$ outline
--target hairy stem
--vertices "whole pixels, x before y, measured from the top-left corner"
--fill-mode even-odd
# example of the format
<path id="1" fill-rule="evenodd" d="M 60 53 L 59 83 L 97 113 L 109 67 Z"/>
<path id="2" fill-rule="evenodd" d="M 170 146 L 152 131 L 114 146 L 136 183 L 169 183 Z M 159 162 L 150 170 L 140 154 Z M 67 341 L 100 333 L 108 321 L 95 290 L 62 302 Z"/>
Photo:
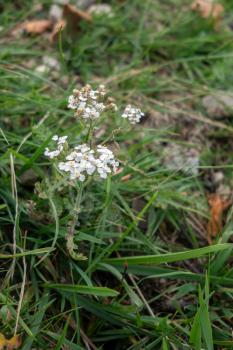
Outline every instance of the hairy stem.
<path id="1" fill-rule="evenodd" d="M 82 254 L 80 254 L 76 252 L 78 248 L 77 244 L 74 243 L 74 239 L 75 227 L 78 221 L 78 217 L 80 212 L 80 206 L 82 197 L 83 189 L 83 185 L 81 182 L 79 189 L 78 189 L 73 212 L 73 218 L 68 228 L 68 232 L 66 238 L 67 242 L 66 246 L 69 253 L 72 258 L 76 260 L 86 260 L 86 257 Z"/>

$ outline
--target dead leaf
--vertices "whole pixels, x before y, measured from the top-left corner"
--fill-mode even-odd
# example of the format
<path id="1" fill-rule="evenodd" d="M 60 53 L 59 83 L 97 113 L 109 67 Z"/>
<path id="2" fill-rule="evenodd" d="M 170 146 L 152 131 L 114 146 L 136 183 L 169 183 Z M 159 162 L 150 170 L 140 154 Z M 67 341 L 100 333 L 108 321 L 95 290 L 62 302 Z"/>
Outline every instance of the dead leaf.
<path id="1" fill-rule="evenodd" d="M 201 18 L 208 19 L 212 19 L 214 23 L 214 28 L 217 32 L 218 31 L 220 27 L 222 17 L 224 12 L 224 8 L 222 4 L 218 3 L 213 3 L 213 1 L 211 0 L 194 0 L 194 1 L 191 6 L 191 9 L 199 14 Z"/>
<path id="2" fill-rule="evenodd" d="M 62 19 L 57 22 L 54 26 L 50 37 L 50 41 L 53 43 L 57 41 L 59 34 L 60 31 L 65 29 L 66 28 L 72 33 L 76 32 L 80 21 L 84 20 L 85 21 L 91 22 L 92 20 L 92 16 L 86 12 L 79 9 L 72 5 L 66 4 L 65 4 L 63 8 L 63 14 Z"/>
<path id="3" fill-rule="evenodd" d="M 79 9 L 72 5 L 68 4 L 65 4 L 63 10 L 63 15 L 64 19 L 66 19 L 68 25 L 72 31 L 75 31 L 76 30 L 79 23 L 82 20 L 89 22 L 93 21 L 92 20 L 92 16 L 88 13 Z"/>
<path id="4" fill-rule="evenodd" d="M 116 171 L 114 175 L 117 175 L 122 173 L 124 169 L 122 166 L 121 168 L 120 168 Z"/>
<path id="5" fill-rule="evenodd" d="M 6 340 L 4 335 L 1 333 L 0 334 L 0 350 L 3 350 L 5 345 Z"/>
<path id="6" fill-rule="evenodd" d="M 127 182 L 129 179 L 130 181 L 130 179 L 132 176 L 132 174 L 128 174 L 124 176 L 121 178 L 122 183 L 123 182 Z"/>
<path id="7" fill-rule="evenodd" d="M 8 350 L 19 349 L 19 348 L 21 344 L 21 337 L 18 335 L 13 336 L 9 341 L 8 339 L 6 345 L 7 349 Z"/>
<path id="8" fill-rule="evenodd" d="M 1 332 L 0 335 L 0 350 L 7 349 L 5 350 L 10 350 L 19 349 L 19 348 L 21 345 L 21 337 L 18 335 L 13 336 L 10 340 L 6 339 L 4 335 Z"/>
<path id="9" fill-rule="evenodd" d="M 212 238 L 216 237 L 218 235 L 217 234 L 221 233 L 222 227 L 222 220 L 223 212 L 230 206 L 231 202 L 230 200 L 226 200 L 222 198 L 223 197 L 216 193 L 209 196 L 208 201 L 210 208 L 210 212 L 211 216 L 208 224 L 207 231 L 207 239 L 210 245 L 212 242 Z"/>
<path id="10" fill-rule="evenodd" d="M 25 31 L 29 34 L 41 34 L 43 33 L 52 27 L 52 21 L 47 19 L 43 19 L 45 20 L 37 20 L 27 21 L 21 24 L 21 29 Z"/>

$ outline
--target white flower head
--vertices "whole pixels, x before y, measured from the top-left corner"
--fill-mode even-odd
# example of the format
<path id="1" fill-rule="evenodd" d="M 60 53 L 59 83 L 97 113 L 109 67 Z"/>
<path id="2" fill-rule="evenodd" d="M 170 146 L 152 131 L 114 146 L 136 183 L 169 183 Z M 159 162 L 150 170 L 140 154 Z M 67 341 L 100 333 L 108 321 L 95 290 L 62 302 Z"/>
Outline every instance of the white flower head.
<path id="1" fill-rule="evenodd" d="M 119 167 L 119 162 L 116 161 L 114 156 L 113 152 L 106 147 L 101 145 L 100 145 L 98 146 L 97 147 L 97 153 L 99 153 L 99 157 L 97 160 L 97 170 L 101 178 L 106 178 L 108 174 L 112 172 L 115 173 L 117 170 L 118 165 Z"/>
<path id="2" fill-rule="evenodd" d="M 86 85 L 80 90 L 73 90 L 73 95 L 69 96 L 68 101 L 68 108 L 75 110 L 75 114 L 85 120 L 94 120 L 99 118 L 105 110 L 109 108 L 109 103 L 107 100 L 105 103 L 106 91 L 104 85 L 100 85 L 97 90 L 93 90 L 90 85 Z"/>
<path id="3" fill-rule="evenodd" d="M 129 120 L 131 124 L 135 124 L 140 122 L 141 118 L 145 115 L 144 114 L 139 108 L 134 107 L 129 104 L 130 105 L 127 105 L 121 117 Z"/>
<path id="4" fill-rule="evenodd" d="M 115 173 L 119 164 L 115 159 L 113 152 L 104 146 L 98 146 L 95 150 L 84 144 L 81 145 L 77 146 L 65 157 L 65 161 L 58 163 L 58 169 L 67 173 L 68 173 L 71 180 L 75 180 L 84 181 L 89 176 L 97 174 L 100 178 L 105 179 L 110 173 Z"/>

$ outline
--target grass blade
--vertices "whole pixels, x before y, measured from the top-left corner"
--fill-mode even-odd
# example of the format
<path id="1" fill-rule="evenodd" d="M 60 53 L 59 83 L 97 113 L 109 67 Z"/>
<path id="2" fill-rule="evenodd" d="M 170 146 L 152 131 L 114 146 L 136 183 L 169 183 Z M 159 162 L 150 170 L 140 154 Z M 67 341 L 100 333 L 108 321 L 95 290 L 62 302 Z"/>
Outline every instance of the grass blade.
<path id="1" fill-rule="evenodd" d="M 33 250 L 31 250 L 19 253 L 13 254 L 0 254 L 0 259 L 5 259 L 16 258 L 26 256 L 33 255 L 37 255 L 44 254 L 48 252 L 51 252 L 51 248 L 49 247 L 44 247 L 46 248 L 41 248 Z"/>
<path id="2" fill-rule="evenodd" d="M 105 259 L 104 262 L 115 265 L 122 264 L 134 265 L 139 264 L 137 265 L 146 264 L 144 265 L 151 264 L 156 264 L 167 263 L 197 258 L 226 249 L 231 248 L 233 245 L 229 243 L 219 244 L 206 247 L 202 248 L 184 251 L 182 252 L 153 255 L 143 256 L 129 257 L 115 258 Z"/>
<path id="3" fill-rule="evenodd" d="M 106 287 L 96 287 L 79 285 L 59 284 L 53 284 L 47 283 L 43 285 L 46 288 L 55 289 L 60 291 L 69 292 L 80 294 L 81 294 L 106 297 L 114 297 L 120 294 L 116 291 Z"/>

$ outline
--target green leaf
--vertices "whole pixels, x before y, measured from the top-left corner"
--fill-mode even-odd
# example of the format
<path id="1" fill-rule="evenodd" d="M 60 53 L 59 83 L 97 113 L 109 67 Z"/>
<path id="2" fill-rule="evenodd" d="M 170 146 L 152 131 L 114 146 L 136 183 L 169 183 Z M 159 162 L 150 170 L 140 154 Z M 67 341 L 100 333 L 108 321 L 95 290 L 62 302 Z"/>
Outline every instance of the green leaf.
<path id="1" fill-rule="evenodd" d="M 124 287 L 127 293 L 130 298 L 133 305 L 135 305 L 140 308 L 141 306 L 142 308 L 143 304 L 141 300 L 130 285 L 125 280 L 122 274 L 114 267 L 110 265 L 105 264 L 101 264 L 106 268 L 106 270 L 112 273 L 120 282 Z"/>
<path id="2" fill-rule="evenodd" d="M 43 154 L 45 147 L 49 144 L 51 137 L 50 135 L 36 150 L 34 153 L 27 162 L 20 170 L 18 174 L 18 176 L 22 175 L 25 171 L 32 167 L 33 165 L 39 157 Z"/>
<path id="3" fill-rule="evenodd" d="M 190 259 L 198 258 L 205 255 L 216 252 L 226 249 L 231 248 L 233 244 L 227 243 L 223 244 L 219 244 L 206 247 L 202 248 L 184 251 L 182 252 L 153 255 L 141 256 L 131 257 L 113 258 L 105 259 L 104 262 L 115 265 L 122 264 L 134 265 L 139 264 L 137 265 L 143 264 L 147 265 L 148 264 L 157 264 L 173 262 L 185 260 Z"/>
<path id="4" fill-rule="evenodd" d="M 32 336 L 26 338 L 22 348 L 22 350 L 28 350 L 32 349 L 32 345 L 35 340 L 36 337 L 39 332 L 44 315 L 47 309 L 50 305 L 48 292 L 46 291 L 47 292 L 42 295 L 39 302 L 38 303 L 37 313 L 36 311 L 30 318 L 30 328 L 32 335 Z"/>
<path id="5" fill-rule="evenodd" d="M 193 321 L 192 328 L 190 334 L 190 343 L 194 344 L 196 350 L 200 350 L 202 348 L 202 344 L 201 340 L 204 339 L 203 340 L 205 344 L 205 349 L 208 350 L 212 350 L 214 349 L 212 332 L 211 324 L 208 307 L 209 307 L 209 288 L 208 275 L 206 275 L 206 279 L 204 291 L 205 299 L 204 298 L 200 286 L 199 287 L 199 303 L 200 305 L 197 311 Z"/>
<path id="6" fill-rule="evenodd" d="M 31 255 L 38 255 L 43 254 L 48 252 L 52 252 L 50 251 L 54 250 L 49 247 L 44 247 L 46 248 L 41 248 L 33 250 L 26 251 L 21 253 L 11 254 L 0 254 L 0 259 L 5 259 L 16 258 Z"/>
<path id="7" fill-rule="evenodd" d="M 85 350 L 84 348 L 66 339 L 64 339 L 64 344 L 68 349 L 73 350 Z M 50 331 L 45 331 L 44 333 L 54 339 L 58 341 L 59 341 L 60 336 L 59 335 L 59 334 L 54 333 Z"/>
<path id="8" fill-rule="evenodd" d="M 200 310 L 198 310 L 194 318 L 190 334 L 190 343 L 195 345 L 195 349 L 198 350 L 202 349 L 201 348 L 201 332 L 200 319 L 201 315 L 200 314 Z"/>
<path id="9" fill-rule="evenodd" d="M 100 296 L 107 297 L 109 296 L 114 297 L 118 295 L 119 294 L 117 291 L 110 289 L 106 287 L 96 287 L 80 285 L 59 284 L 53 284 L 47 283 L 43 285 L 46 288 L 56 289 L 60 291 L 70 292 L 75 293 L 89 295 Z"/>
<path id="10" fill-rule="evenodd" d="M 59 350 L 63 348 L 63 345 L 65 341 L 66 335 L 70 320 L 71 316 L 70 314 L 67 319 L 66 323 L 62 331 L 55 348 L 53 349 L 55 350 Z"/>
<path id="11" fill-rule="evenodd" d="M 77 239 L 81 241 L 82 241 L 82 240 L 91 242 L 99 244 L 106 245 L 106 244 L 107 243 L 102 240 L 91 235 L 87 234 L 83 232 L 79 232 L 77 236 Z"/>
<path id="12" fill-rule="evenodd" d="M 167 342 L 165 338 L 163 338 L 162 345 L 162 350 L 169 350 L 169 347 Z"/>

